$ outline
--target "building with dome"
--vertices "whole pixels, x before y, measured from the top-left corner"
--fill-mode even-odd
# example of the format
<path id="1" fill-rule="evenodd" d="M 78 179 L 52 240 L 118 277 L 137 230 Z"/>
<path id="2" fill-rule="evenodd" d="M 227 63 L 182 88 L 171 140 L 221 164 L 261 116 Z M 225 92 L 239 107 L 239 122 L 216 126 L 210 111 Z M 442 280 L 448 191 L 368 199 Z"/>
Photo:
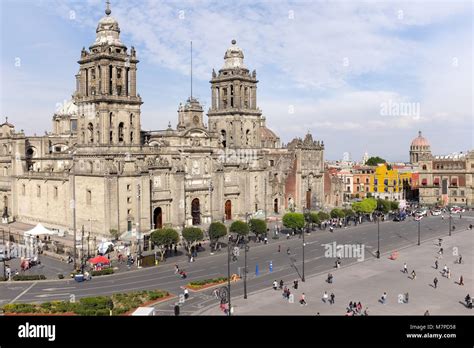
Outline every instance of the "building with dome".
<path id="1" fill-rule="evenodd" d="M 461 152 L 448 155 L 432 155 L 428 140 L 422 136 L 420 131 L 418 136 L 412 142 L 410 146 L 410 162 L 416 165 L 417 169 L 419 196 L 419 201 L 422 205 L 439 206 L 455 205 L 464 206 L 474 206 L 474 151 Z"/>
<path id="2" fill-rule="evenodd" d="M 411 142 L 409 154 L 410 158 L 410 163 L 415 164 L 417 164 L 420 159 L 430 157 L 431 153 L 430 145 L 426 138 L 423 137 L 421 131 L 419 131 L 418 136 Z"/>
<path id="3" fill-rule="evenodd" d="M 0 160 L 1 164 L 0 189 L 4 220 L 38 223 L 70 233 L 83 227 L 94 235 L 108 238 L 135 230 L 145 233 L 164 226 L 182 227 L 186 225 L 205 226 L 215 220 L 245 219 L 249 214 L 257 212 L 279 215 L 290 209 L 316 208 L 323 206 L 323 160 L 324 144 L 308 134 L 285 145 L 275 133 L 269 129 L 257 101 L 257 73 L 245 67 L 243 51 L 234 39 L 225 53 L 222 67 L 211 75 L 211 105 L 206 118 L 201 103 L 191 96 L 178 106 L 176 126 L 161 130 L 143 130 L 140 122 L 142 100 L 137 90 L 137 68 L 139 61 L 133 45 L 129 50 L 120 38 L 120 28 L 107 5 L 105 15 L 98 23 L 95 42 L 81 51 L 72 100 L 61 105 L 52 117 L 52 131 L 42 135 L 27 136 L 7 121 L 0 126 Z"/>

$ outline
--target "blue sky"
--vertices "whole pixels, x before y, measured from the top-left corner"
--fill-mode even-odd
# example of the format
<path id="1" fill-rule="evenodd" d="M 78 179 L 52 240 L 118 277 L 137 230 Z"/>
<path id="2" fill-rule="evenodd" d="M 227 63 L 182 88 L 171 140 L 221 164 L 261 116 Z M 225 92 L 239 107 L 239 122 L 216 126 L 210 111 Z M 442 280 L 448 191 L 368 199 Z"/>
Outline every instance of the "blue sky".
<path id="1" fill-rule="evenodd" d="M 353 159 L 360 159 L 364 151 L 393 160 L 408 161 L 408 146 L 420 129 L 431 143 L 435 155 L 473 149 L 472 65 L 473 3 L 469 1 L 227 1 L 188 0 L 182 1 L 141 1 L 111 0 L 112 14 L 120 24 L 122 41 L 128 46 L 135 46 L 140 61 L 138 75 L 138 90 L 144 101 L 142 108 L 142 125 L 144 129 L 163 129 L 170 122 L 176 126 L 178 105 L 189 96 L 189 41 L 193 41 L 194 59 L 194 93 L 208 110 L 210 99 L 210 78 L 213 67 L 217 70 L 223 65 L 223 56 L 232 39 L 244 50 L 246 67 L 258 70 L 258 104 L 267 120 L 267 124 L 286 142 L 309 131 L 326 145 L 325 158 L 340 159 L 345 151 L 351 152 Z M 94 43 L 97 21 L 104 15 L 104 0 L 4 0 L 0 2 L 1 20 L 1 50 L 0 117 L 8 116 L 17 129 L 24 129 L 28 135 L 51 130 L 51 117 L 59 104 L 69 99 L 73 92 L 81 49 Z M 389 104 L 419 105 L 420 113 L 407 115 L 381 115 L 381 106 Z"/>

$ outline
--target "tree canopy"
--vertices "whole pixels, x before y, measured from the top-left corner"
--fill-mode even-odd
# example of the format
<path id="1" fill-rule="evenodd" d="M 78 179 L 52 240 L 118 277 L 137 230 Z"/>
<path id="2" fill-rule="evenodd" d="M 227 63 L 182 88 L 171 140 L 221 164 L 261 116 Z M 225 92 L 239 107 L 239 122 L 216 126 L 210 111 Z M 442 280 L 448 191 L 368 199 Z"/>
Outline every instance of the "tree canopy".
<path id="1" fill-rule="evenodd" d="M 318 216 L 320 220 L 320 221 L 324 221 L 329 219 L 330 218 L 329 214 L 326 213 L 322 211 L 320 211 L 319 213 L 318 211 Z"/>
<path id="2" fill-rule="evenodd" d="M 300 213 L 287 213 L 282 217 L 283 224 L 286 228 L 290 228 L 294 230 L 298 230 L 303 228 L 305 224 L 305 222 L 304 215 Z"/>
<path id="3" fill-rule="evenodd" d="M 171 228 L 164 228 L 153 231 L 150 235 L 150 239 L 153 244 L 158 247 L 161 254 L 161 260 L 163 260 L 166 245 L 176 244 L 179 240 L 179 235 L 177 231 Z"/>
<path id="4" fill-rule="evenodd" d="M 230 232 L 238 234 L 240 236 L 244 236 L 248 235 L 249 231 L 249 227 L 247 223 L 242 221 L 237 220 L 232 223 L 230 227 Z"/>
<path id="5" fill-rule="evenodd" d="M 204 236 L 203 232 L 200 228 L 194 227 L 187 227 L 183 229 L 182 234 L 183 237 L 188 244 L 188 250 L 190 251 L 191 246 L 195 243 L 201 240 L 203 240 Z"/>
<path id="6" fill-rule="evenodd" d="M 265 221 L 261 219 L 252 219 L 249 221 L 249 225 L 250 231 L 256 235 L 265 234 L 267 229 L 267 225 Z"/>
<path id="7" fill-rule="evenodd" d="M 365 164 L 371 166 L 375 166 L 381 163 L 386 163 L 386 159 L 385 161 L 383 158 L 376 156 L 374 157 L 370 157 Z"/>
<path id="8" fill-rule="evenodd" d="M 373 212 L 377 207 L 377 201 L 373 198 L 366 198 L 360 202 L 356 202 L 352 204 L 352 208 L 355 212 L 360 213 L 365 213 L 369 214 Z"/>
<path id="9" fill-rule="evenodd" d="M 345 216 L 344 212 L 340 209 L 339 208 L 335 208 L 331 210 L 330 214 L 331 218 L 344 218 Z"/>
<path id="10" fill-rule="evenodd" d="M 227 229 L 225 225 L 223 223 L 219 222 L 212 222 L 209 227 L 209 238 L 216 241 L 227 234 Z"/>

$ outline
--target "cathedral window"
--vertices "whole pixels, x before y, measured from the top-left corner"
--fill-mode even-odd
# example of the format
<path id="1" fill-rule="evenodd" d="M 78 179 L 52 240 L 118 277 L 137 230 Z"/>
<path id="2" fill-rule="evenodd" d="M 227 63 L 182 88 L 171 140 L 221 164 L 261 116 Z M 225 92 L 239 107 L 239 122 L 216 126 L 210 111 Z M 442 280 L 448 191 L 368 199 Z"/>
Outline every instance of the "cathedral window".
<path id="1" fill-rule="evenodd" d="M 56 186 L 55 185 L 53 190 L 54 192 L 54 198 L 58 198 L 58 187 Z"/>
<path id="2" fill-rule="evenodd" d="M 220 140 L 221 144 L 225 149 L 226 147 L 226 132 L 225 130 L 221 130 L 221 136 Z"/>
<path id="3" fill-rule="evenodd" d="M 130 142 L 133 143 L 133 132 L 134 131 L 130 132 Z"/>
<path id="4" fill-rule="evenodd" d="M 39 185 L 37 185 L 37 197 L 41 197 L 41 186 Z"/>
<path id="5" fill-rule="evenodd" d="M 127 197 L 127 203 L 130 204 L 132 203 L 132 198 L 131 197 Z"/>
<path id="6" fill-rule="evenodd" d="M 24 184 L 22 184 L 22 195 L 25 196 L 26 194 L 26 185 Z"/>
<path id="7" fill-rule="evenodd" d="M 120 86 L 117 86 L 117 94 L 119 97 L 122 93 L 122 86 L 118 85 Z"/>
<path id="8" fill-rule="evenodd" d="M 133 114 L 130 114 L 130 125 L 133 125 Z"/>
<path id="9" fill-rule="evenodd" d="M 96 77 L 95 69 L 91 69 L 91 75 L 92 79 L 95 79 Z"/>
<path id="10" fill-rule="evenodd" d="M 112 145 L 113 141 L 113 131 L 111 131 L 109 132 L 110 136 L 109 134 L 109 140 Z"/>
<path id="11" fill-rule="evenodd" d="M 123 122 L 121 122 L 118 127 L 118 133 L 119 141 L 121 144 L 124 140 L 124 126 Z"/>
<path id="12" fill-rule="evenodd" d="M 250 139 L 250 130 L 247 130 L 246 133 L 246 145 L 249 145 Z"/>
<path id="13" fill-rule="evenodd" d="M 122 76 L 121 73 L 122 75 L 122 71 L 119 67 L 117 70 L 117 77 L 119 80 Z"/>
<path id="14" fill-rule="evenodd" d="M 87 205 L 91 205 L 92 198 L 92 194 L 91 190 L 87 189 L 86 192 L 86 203 Z"/>
<path id="15" fill-rule="evenodd" d="M 93 143 L 94 141 L 94 128 L 92 123 L 89 123 L 88 126 L 88 139 L 90 143 Z"/>
<path id="16" fill-rule="evenodd" d="M 77 120 L 71 120 L 71 129 L 73 132 L 77 130 Z"/>

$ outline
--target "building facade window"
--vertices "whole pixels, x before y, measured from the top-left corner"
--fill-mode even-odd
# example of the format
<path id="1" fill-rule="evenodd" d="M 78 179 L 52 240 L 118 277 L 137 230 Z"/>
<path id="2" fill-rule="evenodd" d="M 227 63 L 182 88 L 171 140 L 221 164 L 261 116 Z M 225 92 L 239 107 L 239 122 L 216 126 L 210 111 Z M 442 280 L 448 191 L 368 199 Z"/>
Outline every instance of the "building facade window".
<path id="1" fill-rule="evenodd" d="M 132 201 L 131 197 L 127 197 L 127 203 L 130 204 L 132 203 Z"/>
<path id="2" fill-rule="evenodd" d="M 58 187 L 56 186 L 55 185 L 53 189 L 54 197 L 54 198 L 58 198 Z"/>
<path id="3" fill-rule="evenodd" d="M 91 205 L 92 199 L 92 193 L 90 189 L 87 189 L 86 192 L 86 203 L 87 205 Z"/>
<path id="4" fill-rule="evenodd" d="M 24 184 L 22 184 L 22 195 L 25 196 L 26 194 L 26 185 Z"/>
<path id="5" fill-rule="evenodd" d="M 39 185 L 37 185 L 37 197 L 41 197 L 41 186 Z"/>

